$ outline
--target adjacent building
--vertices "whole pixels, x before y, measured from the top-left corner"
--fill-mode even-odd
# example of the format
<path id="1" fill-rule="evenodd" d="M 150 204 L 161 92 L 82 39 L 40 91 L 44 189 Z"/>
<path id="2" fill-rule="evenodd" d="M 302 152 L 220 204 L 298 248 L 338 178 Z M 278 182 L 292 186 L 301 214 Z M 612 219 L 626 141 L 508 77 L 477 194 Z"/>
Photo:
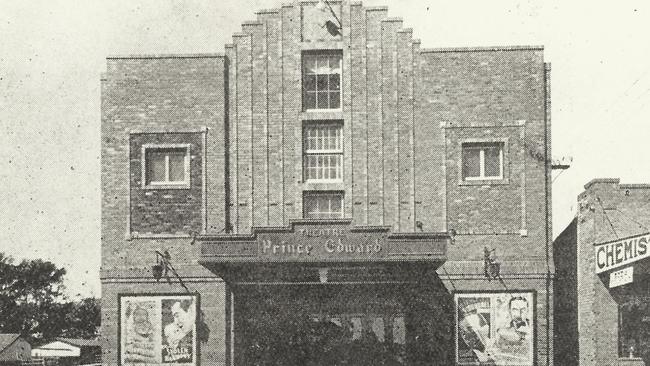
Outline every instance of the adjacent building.
<path id="1" fill-rule="evenodd" d="M 44 364 L 49 362 L 61 366 L 84 365 L 97 364 L 101 362 L 101 348 L 99 342 L 94 339 L 83 339 L 58 337 L 54 340 L 31 349 L 31 355 L 33 359 L 41 360 Z"/>
<path id="2" fill-rule="evenodd" d="M 233 365 L 278 364 L 469 365 L 553 365 L 553 267 L 550 203 L 550 67 L 544 60 L 542 47 L 528 46 L 428 49 L 384 7 L 365 7 L 360 2 L 346 1 L 300 1 L 257 12 L 256 20 L 245 22 L 222 54 L 110 56 L 102 80 L 102 347 L 104 364 L 178 364 Z"/>
<path id="3" fill-rule="evenodd" d="M 619 179 L 595 179 L 585 185 L 585 191 L 578 196 L 578 212 L 576 218 L 554 241 L 557 268 L 556 297 L 556 334 L 558 338 L 558 357 L 571 361 L 566 365 L 631 365 L 635 366 L 650 365 L 650 290 L 648 278 L 650 267 L 648 248 L 650 241 L 650 184 L 622 184 Z"/>
<path id="4" fill-rule="evenodd" d="M 30 353 L 31 349 L 31 344 L 18 334 L 10 333 L 0 333 L 0 366 L 10 366 L 19 365 L 25 362 L 29 362 L 31 359 Z"/>

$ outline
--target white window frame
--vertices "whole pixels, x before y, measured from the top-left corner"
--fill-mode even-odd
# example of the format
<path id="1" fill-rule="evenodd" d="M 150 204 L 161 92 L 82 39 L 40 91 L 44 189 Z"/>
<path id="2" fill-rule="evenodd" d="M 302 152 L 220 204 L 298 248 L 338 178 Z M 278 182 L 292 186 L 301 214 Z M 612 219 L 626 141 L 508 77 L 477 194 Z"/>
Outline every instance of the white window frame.
<path id="1" fill-rule="evenodd" d="M 461 148 L 461 171 L 462 179 L 466 181 L 491 180 L 500 180 L 504 179 L 504 155 L 505 143 L 498 141 L 493 142 L 463 142 Z M 499 150 L 499 176 L 485 176 L 485 150 L 489 148 L 493 148 L 498 146 Z M 479 176 L 465 176 L 464 168 L 465 164 L 464 158 L 466 150 L 479 150 Z"/>
<path id="2" fill-rule="evenodd" d="M 142 187 L 146 189 L 158 189 L 162 188 L 167 189 L 190 189 L 190 164 L 191 158 L 190 154 L 191 148 L 191 144 L 146 144 L 142 146 L 141 157 Z M 184 179 L 181 181 L 169 181 L 169 174 L 170 170 L 169 163 L 169 156 L 166 156 L 165 161 L 165 171 L 166 181 L 155 181 L 149 182 L 147 175 L 147 153 L 157 150 L 170 150 L 168 149 L 180 150 L 184 150 Z"/>
<path id="3" fill-rule="evenodd" d="M 344 148 L 343 125 L 341 121 L 314 121 L 310 121 L 303 124 L 303 177 L 305 182 L 310 183 L 339 183 L 343 182 L 343 176 L 344 172 L 343 167 L 344 163 L 343 159 L 344 153 Z M 324 127 L 336 127 L 340 132 L 338 137 L 341 141 L 338 141 L 339 149 L 308 149 L 307 147 L 308 131 Z M 309 167 L 308 162 L 310 157 L 316 157 L 318 156 L 337 156 L 340 163 L 336 168 L 336 174 L 339 176 L 335 178 L 309 178 Z M 317 166 L 318 169 L 329 169 L 329 167 Z"/>
<path id="4" fill-rule="evenodd" d="M 301 76 L 302 106 L 302 110 L 306 112 L 323 112 L 342 111 L 343 97 L 343 58 L 342 51 L 334 50 L 325 50 L 321 51 L 308 51 L 302 53 L 302 71 Z M 305 88 L 305 75 L 307 75 L 305 64 L 308 58 L 313 57 L 317 58 L 320 57 L 329 57 L 334 56 L 339 57 L 339 71 L 340 69 L 339 78 L 339 108 L 308 108 L 305 104 L 305 97 L 306 93 Z M 329 80 L 328 83 L 328 98 L 331 91 L 329 89 Z M 317 89 L 315 93 L 319 93 Z M 317 94 L 315 98 L 318 98 Z M 330 73 L 330 75 L 335 73 Z"/>
<path id="5" fill-rule="evenodd" d="M 344 193 L 341 191 L 303 191 L 303 219 L 319 220 L 344 219 Z M 312 197 L 316 199 L 321 198 L 326 196 L 333 197 L 340 197 L 340 211 L 335 212 L 331 211 L 331 200 L 329 200 L 329 211 L 323 211 L 319 208 L 316 212 L 320 214 L 327 214 L 327 216 L 312 217 L 308 217 L 308 213 L 306 210 L 306 202 L 308 197 Z M 336 212 L 336 218 L 331 216 Z"/>

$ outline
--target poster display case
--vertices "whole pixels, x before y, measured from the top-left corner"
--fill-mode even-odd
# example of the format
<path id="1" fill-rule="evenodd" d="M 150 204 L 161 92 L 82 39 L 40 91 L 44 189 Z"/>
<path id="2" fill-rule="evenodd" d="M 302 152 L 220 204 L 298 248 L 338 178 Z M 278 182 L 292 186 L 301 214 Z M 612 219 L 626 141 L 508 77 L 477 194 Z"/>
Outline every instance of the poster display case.
<path id="1" fill-rule="evenodd" d="M 193 366 L 198 365 L 198 348 L 196 330 L 198 306 L 199 299 L 198 295 L 178 295 L 174 294 L 164 295 L 153 294 L 141 295 L 124 294 L 119 296 L 119 313 L 120 317 L 119 346 L 120 365 L 140 365 L 144 364 L 153 365 Z"/>
<path id="2" fill-rule="evenodd" d="M 534 365 L 535 310 L 535 297 L 533 292 L 496 292 L 492 293 L 455 293 L 456 323 L 456 361 L 458 365 L 487 365 L 530 366 Z"/>

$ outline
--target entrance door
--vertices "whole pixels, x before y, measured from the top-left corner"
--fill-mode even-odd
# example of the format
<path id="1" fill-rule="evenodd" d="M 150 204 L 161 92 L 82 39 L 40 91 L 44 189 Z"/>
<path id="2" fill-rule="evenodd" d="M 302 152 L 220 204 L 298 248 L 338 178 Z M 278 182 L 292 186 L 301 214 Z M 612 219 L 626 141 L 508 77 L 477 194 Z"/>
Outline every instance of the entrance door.
<path id="1" fill-rule="evenodd" d="M 447 332 L 445 324 L 434 319 L 443 311 L 433 311 L 422 298 L 423 291 L 401 285 L 313 285 L 275 285 L 241 286 L 235 291 L 235 340 L 235 365 L 297 365 L 316 366 L 353 365 L 357 366 L 370 365 L 376 366 L 423 365 L 445 364 L 444 352 L 435 358 L 436 350 L 444 343 L 431 334 Z M 435 299 L 429 299 L 429 305 L 435 303 Z"/>

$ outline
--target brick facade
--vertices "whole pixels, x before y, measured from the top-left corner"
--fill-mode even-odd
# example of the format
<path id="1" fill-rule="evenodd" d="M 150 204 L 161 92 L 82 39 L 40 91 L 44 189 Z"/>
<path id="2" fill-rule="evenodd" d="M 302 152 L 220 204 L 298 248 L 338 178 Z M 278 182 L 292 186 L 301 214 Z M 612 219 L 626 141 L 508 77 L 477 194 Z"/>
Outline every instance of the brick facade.
<path id="1" fill-rule="evenodd" d="M 177 283 L 154 282 L 151 271 L 156 251 L 168 250 L 178 271 L 192 291 L 198 291 L 211 334 L 201 353 L 202 364 L 223 365 L 231 363 L 229 288 L 219 276 L 199 264 L 200 248 L 194 235 L 247 235 L 255 228 L 284 227 L 303 216 L 303 191 L 337 190 L 344 192 L 344 217 L 357 227 L 389 227 L 393 233 L 452 232 L 456 234 L 446 253 L 447 261 L 436 269 L 436 285 L 447 294 L 431 301 L 443 308 L 444 333 L 453 333 L 453 292 L 532 291 L 535 295 L 535 364 L 552 365 L 553 259 L 549 239 L 551 230 L 549 168 L 545 163 L 550 155 L 550 69 L 544 61 L 542 47 L 423 49 L 411 30 L 402 28 L 402 19 L 389 18 L 385 7 L 364 7 L 360 2 L 331 2 L 342 23 L 342 34 L 333 36 L 321 27 L 308 26 L 322 21 L 322 13 L 312 12 L 313 2 L 301 2 L 258 12 L 256 21 L 245 22 L 221 55 L 110 56 L 102 84 L 102 222 L 103 344 L 105 364 L 117 364 L 117 294 L 184 292 Z M 312 121 L 343 121 L 343 180 L 339 183 L 313 183 L 303 179 L 303 125 Z M 303 51 L 342 50 L 342 109 L 334 111 L 304 111 L 301 100 L 302 57 Z M 154 142 L 191 144 L 191 188 L 170 191 L 142 189 L 140 145 Z M 461 178 L 461 146 L 468 141 L 495 141 L 504 143 L 503 180 L 470 182 Z M 485 247 L 493 250 L 501 265 L 502 281 L 485 279 L 483 255 Z M 436 362 L 453 362 L 453 350 Z"/>
<path id="2" fill-rule="evenodd" d="M 634 283 L 613 288 L 609 288 L 609 272 L 596 274 L 595 245 L 649 232 L 650 185 L 638 184 L 621 184 L 619 179 L 595 179 L 585 185 L 585 191 L 578 196 L 578 213 L 572 224 L 559 235 L 554 244 L 557 258 L 557 294 L 559 298 L 556 307 L 558 314 L 555 320 L 560 325 L 556 340 L 562 349 L 558 356 L 564 355 L 572 364 L 587 365 L 643 365 L 641 358 L 629 358 L 629 350 L 619 350 L 620 321 L 619 307 L 629 301 L 647 301 L 647 289 L 642 289 L 647 270 L 647 259 L 634 263 Z M 636 357 L 641 355 L 638 348 Z"/>
<path id="3" fill-rule="evenodd" d="M 203 191 L 203 132 L 198 133 L 137 133 L 131 134 L 129 150 L 130 154 L 130 232 L 135 235 L 144 234 L 185 234 L 196 233 L 202 231 L 204 211 L 202 203 Z M 157 146 L 175 146 L 188 145 L 190 159 L 189 168 L 189 189 L 183 188 L 165 188 L 147 187 L 143 180 L 144 175 L 142 171 L 144 166 L 143 147 L 148 145 Z"/>

